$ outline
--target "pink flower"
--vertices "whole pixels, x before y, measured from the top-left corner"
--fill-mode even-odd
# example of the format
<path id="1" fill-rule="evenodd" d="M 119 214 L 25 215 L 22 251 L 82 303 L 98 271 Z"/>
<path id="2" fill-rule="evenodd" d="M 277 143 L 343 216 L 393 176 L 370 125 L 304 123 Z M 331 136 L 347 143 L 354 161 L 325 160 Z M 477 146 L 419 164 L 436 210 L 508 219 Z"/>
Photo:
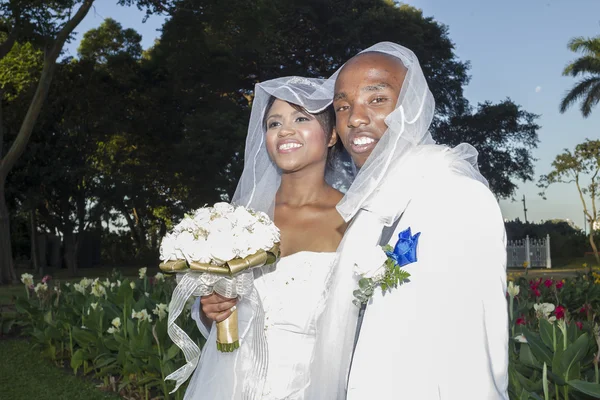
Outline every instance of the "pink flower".
<path id="1" fill-rule="evenodd" d="M 525 325 L 526 323 L 526 321 L 524 317 L 522 316 L 518 318 L 517 317 L 516 324 L 519 325 Z"/>
<path id="2" fill-rule="evenodd" d="M 577 321 L 575 322 L 577 326 L 580 329 L 578 330 L 582 330 L 583 326 L 583 323 L 581 321 Z"/>
<path id="3" fill-rule="evenodd" d="M 559 305 L 559 306 L 556 307 L 555 311 L 555 315 L 557 319 L 563 319 L 565 314 L 565 309 L 564 307 Z"/>
<path id="4" fill-rule="evenodd" d="M 544 283 L 544 285 L 548 288 L 552 287 L 553 283 L 553 280 L 551 279 L 546 279 Z"/>
<path id="5" fill-rule="evenodd" d="M 50 280 L 52 279 L 50 275 L 45 275 L 42 279 L 42 283 L 46 283 Z"/>
<path id="6" fill-rule="evenodd" d="M 541 295 L 541 291 L 540 293 L 539 289 L 536 288 L 534 289 L 533 290 L 536 297 L 540 297 Z"/>
<path id="7" fill-rule="evenodd" d="M 558 281 L 556 284 L 556 289 L 561 289 L 563 287 L 564 283 L 563 281 Z"/>

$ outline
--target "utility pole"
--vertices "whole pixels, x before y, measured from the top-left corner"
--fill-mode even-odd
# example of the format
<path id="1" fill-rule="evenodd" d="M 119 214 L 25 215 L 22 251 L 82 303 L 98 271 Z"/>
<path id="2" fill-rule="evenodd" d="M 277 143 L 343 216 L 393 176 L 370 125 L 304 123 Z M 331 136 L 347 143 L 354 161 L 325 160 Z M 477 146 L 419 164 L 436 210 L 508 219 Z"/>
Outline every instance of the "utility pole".
<path id="1" fill-rule="evenodd" d="M 525 195 L 523 195 L 522 202 L 523 203 L 524 215 L 525 223 L 528 223 L 527 214 L 526 202 Z"/>

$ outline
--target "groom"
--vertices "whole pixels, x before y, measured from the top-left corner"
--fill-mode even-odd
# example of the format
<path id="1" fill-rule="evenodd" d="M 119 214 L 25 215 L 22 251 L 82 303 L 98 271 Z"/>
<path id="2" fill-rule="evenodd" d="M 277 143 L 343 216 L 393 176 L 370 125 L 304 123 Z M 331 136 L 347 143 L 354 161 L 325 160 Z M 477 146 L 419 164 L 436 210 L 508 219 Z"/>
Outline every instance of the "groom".
<path id="1" fill-rule="evenodd" d="M 337 77 L 333 94 L 337 133 L 359 170 L 388 157 L 388 165 L 400 165 L 396 172 L 385 174 L 370 198 L 377 197 L 377 192 L 388 193 L 386 204 L 398 204 L 389 215 L 395 215 L 390 227 L 382 231 L 381 244 L 395 245 L 400 234 L 410 228 L 416 249 L 416 261 L 402 267 L 411 274 L 410 281 L 382 295 L 378 290 L 365 311 L 350 370 L 347 396 L 349 400 L 376 399 L 454 400 L 465 399 L 508 399 L 508 320 L 506 302 L 506 260 L 504 223 L 496 200 L 481 178 L 477 179 L 478 171 L 459 156 L 467 146 L 454 149 L 421 142 L 402 141 L 381 143 L 385 147 L 374 150 L 385 135 L 406 135 L 406 124 L 418 124 L 421 117 L 425 132 L 430 122 L 424 116 L 423 103 L 414 115 L 405 115 L 419 98 L 419 93 L 411 97 L 414 87 L 400 93 L 414 75 L 396 54 L 368 50 L 351 59 L 343 66 Z M 355 218 L 359 219 L 375 200 L 366 198 Z M 384 43 L 383 48 L 394 46 L 415 56 L 411 52 L 392 43 Z M 397 126 L 397 132 L 389 132 L 390 126 Z M 423 78 L 424 89 L 429 93 Z"/>

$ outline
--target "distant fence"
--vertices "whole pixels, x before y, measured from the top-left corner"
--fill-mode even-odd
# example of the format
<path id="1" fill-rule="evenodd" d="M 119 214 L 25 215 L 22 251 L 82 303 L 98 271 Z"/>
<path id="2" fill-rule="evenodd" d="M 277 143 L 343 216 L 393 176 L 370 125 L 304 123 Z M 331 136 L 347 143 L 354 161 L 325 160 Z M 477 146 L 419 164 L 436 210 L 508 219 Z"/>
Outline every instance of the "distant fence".
<path id="1" fill-rule="evenodd" d="M 507 244 L 507 267 L 523 267 L 526 262 L 529 268 L 551 268 L 550 236 L 548 235 L 543 239 L 531 239 L 527 235 L 525 239 L 510 241 Z"/>

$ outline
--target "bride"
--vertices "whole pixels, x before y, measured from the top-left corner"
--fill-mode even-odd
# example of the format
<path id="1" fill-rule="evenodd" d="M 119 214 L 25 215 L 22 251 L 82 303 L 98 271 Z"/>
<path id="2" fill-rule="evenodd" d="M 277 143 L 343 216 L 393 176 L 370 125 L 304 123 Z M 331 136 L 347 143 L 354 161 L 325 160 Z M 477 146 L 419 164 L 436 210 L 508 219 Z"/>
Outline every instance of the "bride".
<path id="1" fill-rule="evenodd" d="M 347 226 L 335 208 L 344 195 L 331 185 L 347 185 L 349 176 L 341 165 L 342 151 L 336 147 L 337 136 L 334 130 L 335 117 L 327 95 L 320 97 L 318 90 L 323 81 L 297 77 L 275 79 L 256 85 L 254 99 L 246 144 L 244 169 L 232 202 L 268 213 L 281 231 L 281 257 L 276 264 L 263 267 L 255 272 L 259 313 L 244 306 L 245 300 L 225 300 L 217 294 L 207 296 L 196 302 L 192 314 L 207 341 L 198 366 L 186 392 L 185 399 L 303 399 L 310 382 L 309 368 L 313 355 L 316 333 L 316 323 L 325 301 L 326 283 L 335 261 L 336 250 Z M 235 353 L 221 353 L 216 350 L 214 321 L 219 322 L 227 318 L 236 307 L 240 320 L 241 347 Z M 261 334 L 253 334 L 256 330 L 243 328 L 254 324 L 265 324 Z"/>

